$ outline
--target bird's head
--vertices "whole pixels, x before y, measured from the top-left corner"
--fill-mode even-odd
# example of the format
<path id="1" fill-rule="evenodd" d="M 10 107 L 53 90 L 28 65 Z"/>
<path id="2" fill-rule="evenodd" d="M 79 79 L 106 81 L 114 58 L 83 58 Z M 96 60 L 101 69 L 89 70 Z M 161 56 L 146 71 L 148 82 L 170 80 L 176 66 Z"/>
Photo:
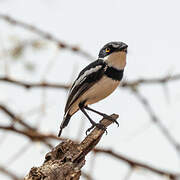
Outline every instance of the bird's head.
<path id="1" fill-rule="evenodd" d="M 127 53 L 127 47 L 129 46 L 122 42 L 110 42 L 106 44 L 105 44 L 101 50 L 100 50 L 99 54 L 99 58 L 103 58 L 101 59 L 105 58 L 105 60 L 107 56 L 109 56 L 114 53 L 121 52 Z"/>
<path id="2" fill-rule="evenodd" d="M 105 60 L 110 66 L 114 66 L 116 68 L 120 69 L 124 69 L 124 68 L 126 64 L 126 57 L 128 45 L 122 42 L 110 42 L 103 46 L 104 47 L 100 50 L 99 54 L 99 58 Z"/>

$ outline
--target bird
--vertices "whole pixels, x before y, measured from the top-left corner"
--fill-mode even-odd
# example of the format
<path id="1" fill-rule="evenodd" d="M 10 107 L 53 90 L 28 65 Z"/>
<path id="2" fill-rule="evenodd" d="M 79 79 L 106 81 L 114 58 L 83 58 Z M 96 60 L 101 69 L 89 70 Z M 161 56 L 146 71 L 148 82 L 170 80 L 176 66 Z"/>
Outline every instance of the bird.
<path id="1" fill-rule="evenodd" d="M 81 71 L 76 79 L 72 85 L 70 89 L 65 108 L 63 120 L 61 124 L 58 136 L 60 137 L 63 129 L 67 126 L 71 118 L 77 111 L 81 110 L 83 114 L 87 117 L 91 124 L 91 127 L 86 131 L 86 135 L 90 131 L 95 127 L 97 127 L 106 131 L 106 127 L 103 125 L 92 120 L 90 116 L 88 115 L 87 111 L 91 111 L 98 114 L 103 117 L 111 120 L 118 124 L 118 122 L 111 117 L 106 114 L 93 109 L 88 106 L 89 105 L 96 103 L 110 95 L 119 85 L 123 77 L 124 69 L 126 65 L 126 58 L 128 45 L 122 42 L 114 41 L 115 42 L 110 42 L 106 44 L 100 49 L 99 54 L 97 60 L 96 60 L 88 65 Z"/>

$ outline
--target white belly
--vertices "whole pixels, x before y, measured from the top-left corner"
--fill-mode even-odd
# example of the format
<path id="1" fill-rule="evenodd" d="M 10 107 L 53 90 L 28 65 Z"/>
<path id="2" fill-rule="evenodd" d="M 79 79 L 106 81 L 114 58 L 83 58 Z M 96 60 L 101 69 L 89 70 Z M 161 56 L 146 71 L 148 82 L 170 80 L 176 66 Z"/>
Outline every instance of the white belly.
<path id="1" fill-rule="evenodd" d="M 90 88 L 87 92 L 83 94 L 82 99 L 83 100 L 87 100 L 85 104 L 86 105 L 95 103 L 105 98 L 111 94 L 117 87 L 119 85 L 119 81 L 116 81 L 111 79 L 106 76 L 104 76 L 100 81 Z"/>
<path id="2" fill-rule="evenodd" d="M 96 83 L 75 102 L 72 106 L 71 111 L 70 109 L 70 114 L 74 114 L 79 108 L 78 106 L 80 102 L 81 102 L 85 101 L 85 105 L 92 104 L 93 104 L 107 97 L 108 96 L 116 89 L 120 82 L 119 81 L 111 80 L 113 79 L 106 77 L 108 76 L 104 76 L 100 81 Z"/>

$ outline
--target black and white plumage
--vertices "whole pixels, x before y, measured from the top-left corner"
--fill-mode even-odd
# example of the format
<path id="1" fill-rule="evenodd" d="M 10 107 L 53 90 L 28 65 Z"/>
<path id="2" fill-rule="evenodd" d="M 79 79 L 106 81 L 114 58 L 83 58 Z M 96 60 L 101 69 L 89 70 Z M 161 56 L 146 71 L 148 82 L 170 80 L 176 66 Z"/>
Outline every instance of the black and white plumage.
<path id="1" fill-rule="evenodd" d="M 102 125 L 93 121 L 89 116 L 85 110 L 89 110 L 94 112 L 104 117 L 109 118 L 109 116 L 103 113 L 97 111 L 88 107 L 89 104 L 93 104 L 103 99 L 112 93 L 116 89 L 120 82 L 123 76 L 124 69 L 126 64 L 127 45 L 122 42 L 110 42 L 105 45 L 99 52 L 98 60 L 91 63 L 82 70 L 77 78 L 74 82 L 70 90 L 69 94 L 65 108 L 64 118 L 61 124 L 60 129 L 58 136 L 60 136 L 63 128 L 67 126 L 72 115 L 80 109 L 86 116 L 90 121 L 92 125 L 87 131 L 91 130 L 95 126 L 103 129 Z"/>

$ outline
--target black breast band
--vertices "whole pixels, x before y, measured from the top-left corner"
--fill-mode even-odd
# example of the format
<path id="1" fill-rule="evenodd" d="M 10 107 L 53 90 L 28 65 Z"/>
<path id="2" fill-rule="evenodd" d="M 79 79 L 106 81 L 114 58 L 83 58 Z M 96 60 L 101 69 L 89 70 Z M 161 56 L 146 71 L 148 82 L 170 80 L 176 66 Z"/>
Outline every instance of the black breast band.
<path id="1" fill-rule="evenodd" d="M 105 72 L 105 75 L 110 78 L 114 80 L 118 80 L 118 81 L 122 80 L 123 76 L 123 74 L 124 70 L 119 70 L 113 67 L 110 67 L 108 66 Z"/>

